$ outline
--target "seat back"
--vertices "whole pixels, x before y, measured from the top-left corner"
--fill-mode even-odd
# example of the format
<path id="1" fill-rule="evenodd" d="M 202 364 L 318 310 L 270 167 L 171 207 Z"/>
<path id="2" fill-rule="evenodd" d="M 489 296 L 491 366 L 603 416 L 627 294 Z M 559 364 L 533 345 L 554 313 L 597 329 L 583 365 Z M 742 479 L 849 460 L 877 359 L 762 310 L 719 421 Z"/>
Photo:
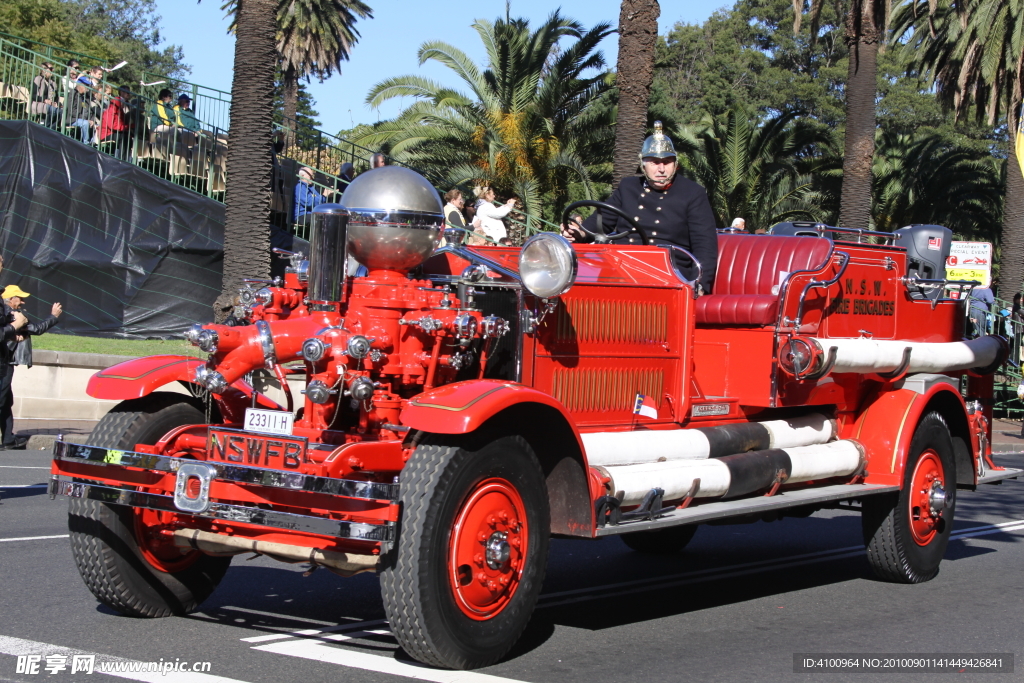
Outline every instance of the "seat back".
<path id="1" fill-rule="evenodd" d="M 781 288 L 791 272 L 817 270 L 825 266 L 832 253 L 833 247 L 831 240 L 816 237 L 731 234 L 720 234 L 718 240 L 719 253 L 717 273 L 713 293 L 698 299 L 696 309 L 697 324 L 752 326 L 774 324 L 778 309 L 778 299 Z"/>

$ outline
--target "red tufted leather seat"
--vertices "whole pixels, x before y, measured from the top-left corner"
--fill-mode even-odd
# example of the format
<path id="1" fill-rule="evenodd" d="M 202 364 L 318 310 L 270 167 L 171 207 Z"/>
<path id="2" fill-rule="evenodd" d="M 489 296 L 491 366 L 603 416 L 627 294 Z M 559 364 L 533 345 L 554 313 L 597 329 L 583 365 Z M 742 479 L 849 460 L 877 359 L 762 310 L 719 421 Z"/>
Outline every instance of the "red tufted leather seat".
<path id="1" fill-rule="evenodd" d="M 775 324 L 778 312 L 779 290 L 772 291 L 790 273 L 805 270 L 818 270 L 825 266 L 832 253 L 833 245 L 829 239 L 803 236 L 765 236 L 734 234 L 720 234 L 718 238 L 719 256 L 713 294 L 701 297 L 696 303 L 696 323 L 707 325 L 762 326 Z"/>

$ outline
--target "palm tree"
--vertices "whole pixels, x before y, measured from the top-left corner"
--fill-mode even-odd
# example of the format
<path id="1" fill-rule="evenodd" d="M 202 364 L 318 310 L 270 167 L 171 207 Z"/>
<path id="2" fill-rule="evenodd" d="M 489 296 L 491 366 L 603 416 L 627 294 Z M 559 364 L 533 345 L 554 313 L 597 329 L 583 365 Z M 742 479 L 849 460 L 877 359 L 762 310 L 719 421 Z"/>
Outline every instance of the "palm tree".
<path id="1" fill-rule="evenodd" d="M 1011 293 L 1019 291 L 1024 280 L 1024 176 L 1013 149 L 1020 144 L 1020 113 L 1024 83 L 1024 4 L 1015 0 L 907 0 L 894 15 L 894 37 L 906 39 L 905 49 L 914 68 L 927 75 L 935 86 L 941 102 L 960 120 L 971 113 L 993 125 L 1005 120 L 1011 150 L 1007 158 L 1006 180 L 1001 235 L 1000 280 Z"/>
<path id="2" fill-rule="evenodd" d="M 840 206 L 839 225 L 851 228 L 868 228 L 871 219 L 872 169 L 876 123 L 877 53 L 885 35 L 886 19 L 889 0 L 852 0 L 846 16 L 846 41 L 849 48 L 849 64 L 846 88 L 846 123 L 843 168 L 843 178 Z"/>
<path id="3" fill-rule="evenodd" d="M 613 176 L 612 181 L 616 186 L 621 178 L 634 173 L 638 165 L 638 154 L 646 131 L 650 90 L 654 74 L 655 50 L 658 32 L 657 20 L 660 14 L 660 7 L 657 0 L 622 0 L 619 21 L 619 42 L 616 83 L 618 94 L 618 111 L 616 121 Z"/>
<path id="4" fill-rule="evenodd" d="M 940 136 L 932 134 L 912 135 L 884 132 L 878 136 L 874 165 L 874 223 L 876 229 L 888 231 L 915 223 L 942 224 L 960 235 L 990 239 L 999 220 L 1002 181 L 999 161 L 964 149 L 949 147 Z"/>
<path id="5" fill-rule="evenodd" d="M 748 227 L 766 228 L 784 220 L 825 220 L 829 197 L 817 187 L 816 176 L 836 172 L 834 158 L 831 154 L 832 140 L 828 133 L 804 121 L 796 120 L 796 113 L 784 113 L 759 123 L 747 112 L 738 107 L 717 118 L 707 114 L 698 124 L 677 128 L 676 135 L 681 172 L 703 186 L 707 191 L 719 226 L 728 225 L 734 216 L 745 217 Z"/>
<path id="6" fill-rule="evenodd" d="M 367 147 L 388 149 L 393 158 L 421 171 L 441 187 L 481 183 L 493 186 L 498 194 L 519 196 L 530 220 L 545 213 L 550 219 L 572 191 L 589 198 L 596 196 L 595 181 L 608 177 L 613 110 L 606 98 L 611 86 L 601 53 L 594 51 L 601 40 L 611 32 L 609 24 L 598 24 L 589 30 L 555 12 L 534 32 L 526 19 L 477 20 L 473 25 L 484 44 L 489 60 L 483 71 L 461 50 L 444 42 L 424 42 L 419 51 L 420 65 L 431 59 L 451 69 L 468 89 L 468 93 L 413 75 L 390 78 L 375 85 L 366 98 L 373 107 L 399 96 L 417 99 L 396 118 L 378 124 L 352 141 Z M 560 50 L 560 38 L 576 39 Z"/>
<path id="7" fill-rule="evenodd" d="M 237 0 L 232 101 L 229 113 L 230 133 L 226 164 L 227 177 L 222 292 L 214 304 L 215 317 L 220 320 L 228 315 L 243 279 L 248 276 L 268 276 L 270 272 L 270 227 L 272 159 L 271 155 L 273 112 L 271 107 L 253 104 L 273 102 L 275 68 L 279 59 L 275 47 L 278 0 Z"/>
<path id="8" fill-rule="evenodd" d="M 351 47 L 358 41 L 359 33 L 354 27 L 358 18 L 372 18 L 372 8 L 359 0 L 279 0 L 277 11 L 277 49 L 280 55 L 280 66 L 283 85 L 284 119 L 292 128 L 296 119 L 299 80 L 313 76 L 322 79 L 330 77 L 350 56 Z M 229 0 L 223 7 L 235 20 L 237 13 L 237 0 Z M 234 19 L 228 32 L 235 30 Z"/>

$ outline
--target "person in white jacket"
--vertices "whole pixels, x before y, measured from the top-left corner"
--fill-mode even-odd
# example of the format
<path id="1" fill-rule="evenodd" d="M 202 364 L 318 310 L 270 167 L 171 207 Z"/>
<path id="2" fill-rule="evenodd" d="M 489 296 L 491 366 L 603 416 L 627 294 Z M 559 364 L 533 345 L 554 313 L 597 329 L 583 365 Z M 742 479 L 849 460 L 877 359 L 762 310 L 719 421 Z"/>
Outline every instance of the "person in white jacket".
<path id="1" fill-rule="evenodd" d="M 507 236 L 506 228 L 502 219 L 516 207 L 517 198 L 511 198 L 502 206 L 494 206 L 495 194 L 491 187 L 482 186 L 474 188 L 474 194 L 478 199 L 476 206 L 476 216 L 480 223 L 480 227 L 484 234 L 496 243 Z"/>

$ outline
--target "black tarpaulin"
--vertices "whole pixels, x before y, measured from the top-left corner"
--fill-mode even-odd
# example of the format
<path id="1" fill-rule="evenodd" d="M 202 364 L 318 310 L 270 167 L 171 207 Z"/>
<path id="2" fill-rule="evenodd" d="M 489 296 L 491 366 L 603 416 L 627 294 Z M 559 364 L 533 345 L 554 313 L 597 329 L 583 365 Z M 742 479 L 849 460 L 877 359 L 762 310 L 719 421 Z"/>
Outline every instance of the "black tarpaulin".
<path id="1" fill-rule="evenodd" d="M 221 288 L 224 206 L 39 125 L 21 121 L 0 121 L 0 251 L 5 259 L 0 285 L 17 284 L 32 295 L 26 302 L 30 319 L 44 318 L 55 300 L 65 305 L 59 331 L 81 335 L 127 338 L 178 338 L 191 323 L 212 321 L 212 305 Z"/>

